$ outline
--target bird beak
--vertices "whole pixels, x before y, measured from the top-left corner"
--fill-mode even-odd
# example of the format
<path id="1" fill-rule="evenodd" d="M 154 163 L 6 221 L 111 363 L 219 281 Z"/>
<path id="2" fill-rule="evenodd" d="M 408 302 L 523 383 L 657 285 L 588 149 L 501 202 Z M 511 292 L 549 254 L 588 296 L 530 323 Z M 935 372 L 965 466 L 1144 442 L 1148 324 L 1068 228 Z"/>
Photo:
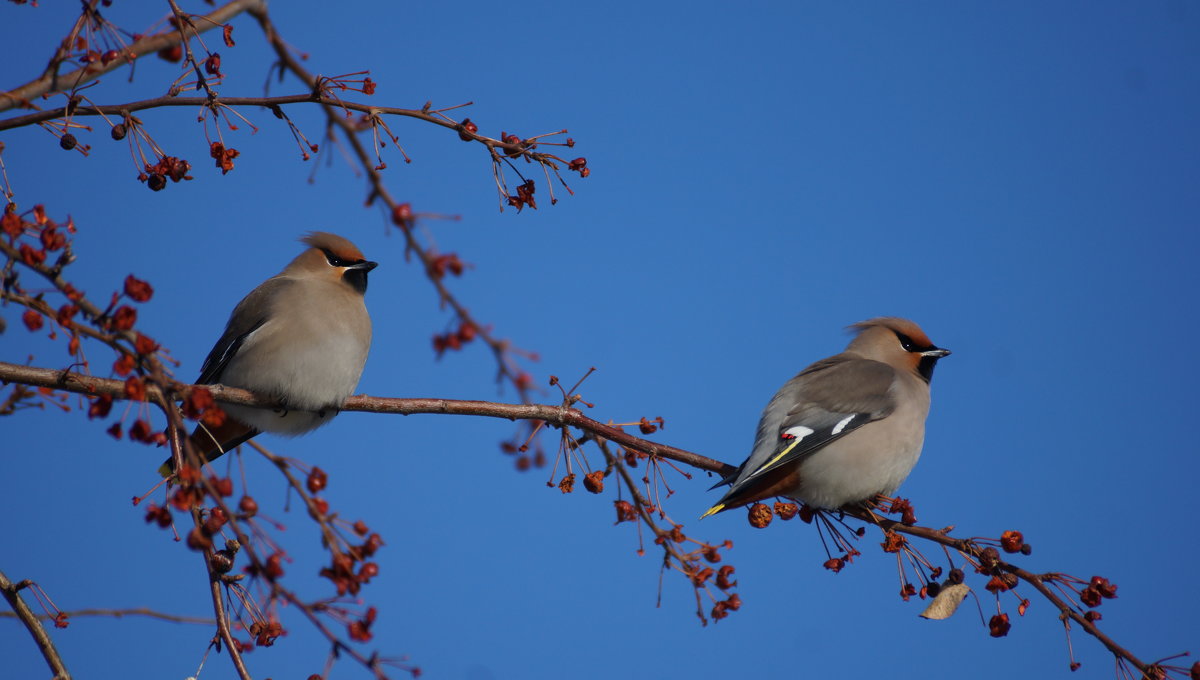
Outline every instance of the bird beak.
<path id="1" fill-rule="evenodd" d="M 949 355 L 952 353 L 950 350 L 941 348 L 931 350 L 919 353 L 924 357 L 941 358 Z"/>
<path id="2" fill-rule="evenodd" d="M 378 262 L 368 261 L 364 261 L 347 267 L 347 269 L 361 270 L 365 272 L 369 272 L 378 266 Z"/>

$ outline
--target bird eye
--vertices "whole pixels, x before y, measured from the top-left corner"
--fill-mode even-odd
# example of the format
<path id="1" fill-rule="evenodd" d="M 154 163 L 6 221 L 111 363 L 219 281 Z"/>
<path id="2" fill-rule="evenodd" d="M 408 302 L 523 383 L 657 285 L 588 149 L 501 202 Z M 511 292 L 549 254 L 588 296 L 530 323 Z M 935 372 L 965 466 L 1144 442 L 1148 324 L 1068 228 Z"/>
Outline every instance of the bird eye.
<path id="1" fill-rule="evenodd" d="M 331 266 L 338 267 L 350 267 L 363 262 L 365 260 L 348 260 L 339 257 L 332 252 L 324 249 L 324 251 L 327 261 Z"/>
<path id="2" fill-rule="evenodd" d="M 901 344 L 903 349 L 909 352 L 915 352 L 920 351 L 910 337 L 898 332 L 896 334 Z"/>

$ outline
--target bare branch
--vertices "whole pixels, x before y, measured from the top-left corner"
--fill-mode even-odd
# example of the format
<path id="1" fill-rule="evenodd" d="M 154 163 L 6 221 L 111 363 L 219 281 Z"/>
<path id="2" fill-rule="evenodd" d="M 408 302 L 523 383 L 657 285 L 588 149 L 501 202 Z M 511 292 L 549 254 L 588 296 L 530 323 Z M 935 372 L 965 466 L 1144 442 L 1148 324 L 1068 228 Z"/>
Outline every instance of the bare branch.
<path id="1" fill-rule="evenodd" d="M 211 100 L 207 97 L 176 97 L 166 96 L 126 103 L 95 106 L 79 105 L 73 109 L 72 116 L 120 115 L 124 112 L 132 112 L 155 108 L 187 106 L 192 107 L 210 106 L 218 103 L 227 106 L 257 106 L 270 107 L 304 103 L 314 103 L 374 115 L 392 115 L 413 118 L 453 130 L 459 130 L 458 124 L 420 109 L 377 106 L 342 100 L 318 93 L 308 93 L 270 97 L 217 97 Z M 56 119 L 63 115 L 62 109 L 53 109 L 0 120 L 0 131 L 27 126 Z M 511 152 L 526 152 L 527 148 L 517 143 L 506 142 L 483 135 L 474 134 L 473 138 L 489 147 Z M 531 154 L 550 158 L 549 154 Z M 347 129 L 353 131 L 353 126 L 348 123 Z M 339 121 L 345 117 L 334 114 Z"/>
<path id="2" fill-rule="evenodd" d="M 1 570 L 0 573 L 0 591 L 13 609 L 16 615 L 30 632 L 53 673 L 55 680 L 70 680 L 71 676 L 52 641 L 38 618 L 19 595 L 20 590 L 28 586 L 30 582 L 12 583 Z"/>
<path id="3" fill-rule="evenodd" d="M 210 618 L 188 616 L 171 614 L 143 607 L 139 608 L 115 609 L 85 609 L 61 612 L 68 618 L 73 619 L 84 617 L 109 617 L 118 619 L 128 617 L 146 617 L 174 623 L 209 625 L 215 625 L 215 620 Z M 0 618 L 16 618 L 17 614 L 10 612 L 0 612 Z M 39 620 L 53 620 L 54 616 L 47 614 L 36 615 Z"/>
<path id="4" fill-rule="evenodd" d="M 56 68 L 51 68 L 39 78 L 8 92 L 0 92 L 0 112 L 19 107 L 28 107 L 37 98 L 75 88 L 127 64 L 124 59 L 116 59 L 105 65 L 99 62 L 95 62 L 71 72 L 59 75 Z M 264 0 L 234 0 L 208 14 L 193 30 L 197 32 L 204 32 L 226 22 L 242 12 L 265 7 Z M 129 54 L 136 59 L 181 42 L 181 31 L 171 28 L 163 32 L 144 37 L 131 45 L 128 49 Z"/>
<path id="5" fill-rule="evenodd" d="M 469 415 L 515 420 L 541 420 L 559 427 L 575 427 L 633 450 L 678 461 L 697 468 L 727 475 L 734 471 L 734 467 L 688 451 L 638 438 L 617 428 L 586 417 L 576 409 L 559 406 L 532 404 L 511 404 L 481 401 L 425 398 L 392 398 L 357 395 L 347 399 L 340 410 L 406 415 L 421 414 Z M 57 389 L 82 394 L 107 395 L 120 400 L 126 400 L 125 382 L 64 371 L 0 362 L 0 381 Z M 274 409 L 278 405 L 272 400 L 241 389 L 218 385 L 204 385 L 218 402 Z M 166 402 L 156 385 L 147 385 L 147 400 L 164 407 Z M 175 393 L 185 398 L 193 387 L 180 384 Z"/>
<path id="6" fill-rule="evenodd" d="M 217 634 L 223 642 L 234 666 L 241 680 L 252 680 L 243 660 L 239 643 L 233 636 L 229 623 L 229 618 L 225 611 L 220 576 L 213 568 L 213 548 L 209 546 L 203 550 L 204 560 L 209 579 L 209 586 L 217 627 Z M 203 524 L 199 508 L 193 508 L 191 512 L 194 524 L 199 529 Z"/>

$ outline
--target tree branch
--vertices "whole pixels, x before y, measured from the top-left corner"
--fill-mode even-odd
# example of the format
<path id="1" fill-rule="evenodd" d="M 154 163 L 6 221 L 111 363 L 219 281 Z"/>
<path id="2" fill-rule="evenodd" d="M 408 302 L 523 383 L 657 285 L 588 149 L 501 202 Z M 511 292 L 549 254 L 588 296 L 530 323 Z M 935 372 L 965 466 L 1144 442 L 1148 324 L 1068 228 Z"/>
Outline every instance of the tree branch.
<path id="1" fill-rule="evenodd" d="M 633 450 L 678 461 L 700 469 L 725 475 L 734 471 L 736 467 L 685 450 L 653 442 L 633 436 L 616 427 L 589 418 L 576 409 L 560 406 L 533 404 L 510 404 L 484 401 L 426 398 L 392 398 L 357 395 L 349 397 L 341 407 L 342 411 L 383 413 L 403 415 L 433 414 L 481 416 L 511 420 L 540 420 L 559 427 L 575 427 Z M 107 395 L 119 400 L 127 399 L 124 381 L 84 375 L 79 373 L 0 362 L 0 381 L 56 389 L 80 394 Z M 203 385 L 218 402 L 272 409 L 278 405 L 275 401 L 241 389 L 219 385 Z M 166 404 L 157 386 L 147 384 L 147 400 L 162 406 Z M 185 398 L 195 386 L 180 385 L 176 390 L 177 395 Z"/>
<path id="2" fill-rule="evenodd" d="M 15 613 L 32 635 L 38 647 L 53 673 L 55 680 L 70 680 L 71 676 L 57 650 L 38 618 L 19 595 L 19 591 L 30 584 L 26 581 L 15 584 L 10 581 L 2 571 L 0 571 L 0 591 L 13 609 Z"/>
<path id="3" fill-rule="evenodd" d="M 85 609 L 61 612 L 69 619 L 84 617 L 110 617 L 119 619 L 129 616 L 141 616 L 176 623 L 210 625 L 215 625 L 215 619 L 171 614 L 143 607 L 139 608 L 115 609 Z M 17 614 L 10 612 L 0 612 L 0 619 L 7 618 L 17 618 Z M 40 620 L 51 620 L 55 617 L 48 614 L 34 615 Z"/>
<path id="4" fill-rule="evenodd" d="M 57 64 L 52 63 L 50 68 L 42 76 L 11 91 L 0 92 L 0 112 L 19 107 L 31 107 L 34 99 L 75 88 L 128 64 L 125 59 L 115 59 L 106 65 L 97 61 L 65 74 L 57 74 Z M 265 6 L 264 0 L 234 0 L 205 16 L 199 26 L 194 27 L 195 32 L 204 32 L 224 23 L 245 11 Z M 163 32 L 141 38 L 127 48 L 126 53 L 135 59 L 181 42 L 181 32 L 173 27 Z"/>
<path id="5" fill-rule="evenodd" d="M 270 107 L 304 103 L 313 103 L 367 114 L 392 115 L 413 118 L 457 131 L 460 125 L 442 117 L 436 116 L 426 110 L 372 105 L 343 100 L 318 93 L 306 93 L 290 95 L 255 97 L 216 97 L 211 100 L 207 97 L 180 97 L 164 96 L 132 102 L 97 106 L 80 104 L 72 110 L 72 116 L 120 115 L 124 112 L 132 112 L 155 108 L 189 106 L 197 107 L 214 105 Z M 62 117 L 64 110 L 56 108 L 0 120 L 0 131 L 28 126 Z M 521 152 L 528 150 L 520 144 L 507 142 L 475 133 L 472 137 L 489 147 L 502 151 Z M 348 122 L 347 129 L 352 131 L 354 126 Z"/>
<path id="6" fill-rule="evenodd" d="M 1067 617 L 1079 624 L 1086 632 L 1096 638 L 1118 659 L 1124 658 L 1144 673 L 1151 667 L 1110 638 L 1091 621 L 1047 587 L 1044 582 L 1057 580 L 1059 575 L 1054 573 L 1036 574 L 1003 560 L 995 560 L 995 568 L 1012 574 L 1028 583 L 1058 609 L 1061 617 Z M 957 538 L 948 535 L 945 531 L 879 518 L 863 508 L 846 507 L 842 510 L 846 514 L 862 521 L 879 526 L 883 531 L 903 533 L 945 546 L 981 562 L 985 561 L 984 552 L 987 548 L 972 540 Z"/>

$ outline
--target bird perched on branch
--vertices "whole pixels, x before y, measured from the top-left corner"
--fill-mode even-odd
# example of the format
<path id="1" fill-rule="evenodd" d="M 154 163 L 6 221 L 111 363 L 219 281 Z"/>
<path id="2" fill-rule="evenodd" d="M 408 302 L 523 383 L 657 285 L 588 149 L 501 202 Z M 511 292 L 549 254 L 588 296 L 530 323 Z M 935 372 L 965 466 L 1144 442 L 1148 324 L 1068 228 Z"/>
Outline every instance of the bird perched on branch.
<path id="1" fill-rule="evenodd" d="M 702 517 L 776 496 L 788 496 L 815 507 L 831 509 L 893 493 L 908 476 L 920 456 L 930 401 L 930 382 L 936 362 L 951 351 L 936 347 L 914 321 L 882 316 L 850 326 L 855 336 L 843 352 L 812 364 L 790 380 L 773 396 L 761 416 L 752 453 L 736 472 L 719 483 L 732 485 L 723 498 Z"/>
<path id="2" fill-rule="evenodd" d="M 314 231 L 300 240 L 310 246 L 275 276 L 255 288 L 234 309 L 222 335 L 205 359 L 197 384 L 221 384 L 245 389 L 278 400 L 274 410 L 227 404 L 221 406 L 228 417 L 217 427 L 198 426 L 189 438 L 193 449 L 210 461 L 264 431 L 290 436 L 306 433 L 330 421 L 357 386 L 366 360 L 372 335 L 371 323 L 364 301 L 368 274 L 378 263 L 367 261 L 355 245 L 339 235 Z M 160 471 L 166 476 L 172 472 L 170 459 Z"/>

